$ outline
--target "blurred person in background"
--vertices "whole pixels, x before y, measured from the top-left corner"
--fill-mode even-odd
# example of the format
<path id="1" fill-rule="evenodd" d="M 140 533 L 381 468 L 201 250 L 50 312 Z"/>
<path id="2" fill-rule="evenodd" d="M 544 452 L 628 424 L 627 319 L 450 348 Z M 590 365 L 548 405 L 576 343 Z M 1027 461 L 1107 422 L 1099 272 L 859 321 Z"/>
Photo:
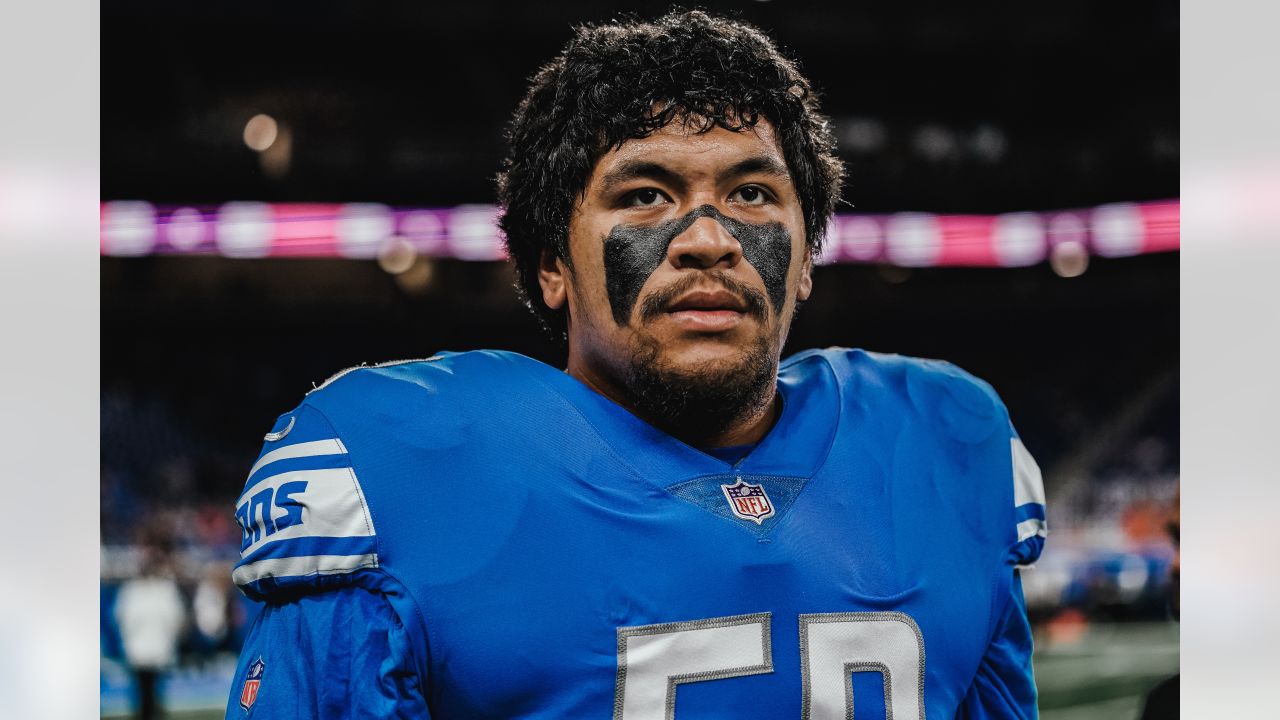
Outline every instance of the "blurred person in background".
<path id="1" fill-rule="evenodd" d="M 1140 720 L 1177 720 L 1180 713 L 1180 674 L 1176 674 L 1161 682 L 1147 695 Z M 1169 515 L 1167 526 L 1168 535 L 1174 547 L 1174 554 L 1170 568 L 1169 601 L 1170 614 L 1175 621 L 1180 620 L 1180 491 L 1175 497 Z"/>
<path id="2" fill-rule="evenodd" d="M 175 665 L 180 641 L 187 626 L 186 606 L 175 577 L 171 554 L 165 544 L 152 539 L 143 543 L 141 549 L 142 557 L 139 575 L 123 582 L 117 597 L 114 611 L 123 646 L 125 659 L 135 679 L 137 698 L 137 717 L 146 720 L 161 717 L 163 712 L 160 684 L 163 673 Z"/>
<path id="3" fill-rule="evenodd" d="M 1041 476 L 991 387 L 946 363 L 835 348 L 779 359 L 790 323 L 813 287 L 810 272 L 842 183 L 831 130 L 809 83 L 762 32 L 748 25 L 695 12 L 674 12 L 652 23 L 631 21 L 580 28 L 560 56 L 539 71 L 511 126 L 510 153 L 499 182 L 503 227 L 524 298 L 553 333 L 568 340 L 565 372 L 512 352 L 478 351 L 342 371 L 272 425 L 235 509 L 244 537 L 234 579 L 247 595 L 267 602 L 244 646 L 225 716 L 248 717 L 614 718 L 849 717 L 854 710 L 896 717 L 1031 718 L 1037 714 L 1030 634 L 1018 571 L 1038 558 L 1045 537 Z"/>
<path id="4" fill-rule="evenodd" d="M 198 633 L 197 647 L 203 659 L 208 660 L 213 658 L 218 651 L 227 649 L 230 637 L 230 621 L 232 617 L 232 586 L 228 567 L 225 563 L 215 562 L 207 565 L 195 591 L 192 602 L 192 611 L 195 627 Z"/>

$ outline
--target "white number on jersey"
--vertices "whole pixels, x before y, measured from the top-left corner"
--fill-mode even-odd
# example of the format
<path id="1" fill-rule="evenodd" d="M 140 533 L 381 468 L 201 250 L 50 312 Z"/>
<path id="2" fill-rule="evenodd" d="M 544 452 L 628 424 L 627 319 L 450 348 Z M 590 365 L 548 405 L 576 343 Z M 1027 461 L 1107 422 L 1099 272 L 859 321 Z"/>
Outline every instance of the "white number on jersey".
<path id="1" fill-rule="evenodd" d="M 653 625 L 622 627 L 617 630 L 618 644 L 614 720 L 675 720 L 676 689 L 682 684 L 773 672 L 770 632 L 771 613 L 762 613 Z M 859 612 L 800 615 L 799 620 L 802 670 L 802 717 L 806 720 L 852 720 L 854 716 L 852 673 L 862 671 L 881 672 L 885 691 L 886 719 L 923 720 L 924 652 L 923 638 L 914 620 L 901 612 Z"/>

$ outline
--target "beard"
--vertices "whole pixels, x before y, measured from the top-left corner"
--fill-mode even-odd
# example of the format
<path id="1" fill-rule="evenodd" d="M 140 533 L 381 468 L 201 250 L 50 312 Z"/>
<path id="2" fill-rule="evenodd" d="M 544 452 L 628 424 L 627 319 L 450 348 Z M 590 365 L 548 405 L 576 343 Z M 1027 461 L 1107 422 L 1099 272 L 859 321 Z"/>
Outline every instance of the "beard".
<path id="1" fill-rule="evenodd" d="M 775 396 L 777 361 L 773 335 L 766 333 L 755 338 L 734 361 L 712 361 L 688 367 L 672 367 L 662 362 L 660 345 L 653 338 L 638 332 L 631 340 L 630 356 L 625 371 L 623 387 L 638 414 L 659 429 L 694 446 L 705 447 L 740 421 L 749 419 L 769 405 Z M 717 280 L 744 299 L 750 313 L 764 323 L 769 310 L 763 295 L 747 286 L 722 275 Z M 642 319 L 662 313 L 668 301 L 682 294 L 692 282 L 680 283 L 645 300 L 641 309 Z"/>
<path id="2" fill-rule="evenodd" d="M 640 340 L 634 342 L 624 387 L 638 414 L 659 429 L 694 446 L 705 447 L 714 438 L 724 433 L 740 421 L 751 417 L 771 403 L 775 393 L 776 367 L 768 338 L 761 337 L 734 363 L 710 363 L 689 368 L 674 368 L 660 364 L 658 345 Z"/>

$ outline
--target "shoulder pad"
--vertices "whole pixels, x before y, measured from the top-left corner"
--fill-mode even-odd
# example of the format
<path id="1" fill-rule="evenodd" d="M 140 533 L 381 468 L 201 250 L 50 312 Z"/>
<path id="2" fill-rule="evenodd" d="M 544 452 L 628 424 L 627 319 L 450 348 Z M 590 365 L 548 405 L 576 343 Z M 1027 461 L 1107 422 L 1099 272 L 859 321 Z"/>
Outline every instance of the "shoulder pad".
<path id="1" fill-rule="evenodd" d="M 991 446 L 992 459 L 1000 464 L 990 470 L 992 483 L 1001 483 L 998 496 L 1013 504 L 1001 509 L 997 517 L 1007 518 L 1006 537 L 1011 537 L 1010 558 L 1014 565 L 1025 566 L 1034 563 L 1040 555 L 1047 535 L 1045 496 L 1041 471 L 1013 427 L 1004 404 L 989 384 L 948 362 L 853 350 L 833 349 L 823 352 L 832 360 L 846 363 L 849 373 L 862 366 L 883 387 L 904 397 L 922 418 L 954 440 L 972 446 Z"/>
<path id="2" fill-rule="evenodd" d="M 1007 426 L 1002 403 L 988 384 L 949 362 L 923 359 L 911 359 L 906 368 L 906 388 L 912 404 L 924 414 L 936 418 L 945 431 L 955 439 L 968 443 L 980 442 Z"/>
<path id="3" fill-rule="evenodd" d="M 347 449 L 326 418 L 318 410 L 305 403 L 291 413 L 281 416 L 265 439 L 263 450 L 249 473 L 245 488 L 237 501 L 235 515 L 242 532 L 241 559 L 233 571 L 233 579 L 246 595 L 260 600 L 283 589 L 300 590 L 332 584 L 324 579 L 378 566 L 375 528 Z"/>
<path id="4" fill-rule="evenodd" d="M 332 375 L 320 384 L 313 387 L 306 395 L 322 390 L 350 373 L 361 370 L 374 370 L 415 363 L 439 361 L 450 353 L 442 353 L 427 358 L 394 360 L 373 364 L 362 364 L 344 369 Z"/>

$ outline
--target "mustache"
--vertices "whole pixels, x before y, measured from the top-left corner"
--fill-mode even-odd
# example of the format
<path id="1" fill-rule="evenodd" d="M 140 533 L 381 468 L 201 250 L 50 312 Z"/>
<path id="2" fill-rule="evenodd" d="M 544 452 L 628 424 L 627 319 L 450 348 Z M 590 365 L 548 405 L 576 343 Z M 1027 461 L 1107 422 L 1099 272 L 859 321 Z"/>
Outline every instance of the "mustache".
<path id="1" fill-rule="evenodd" d="M 665 313 L 668 307 L 683 295 L 709 278 L 741 299 L 746 307 L 746 313 L 762 321 L 766 319 L 768 308 L 767 300 L 761 292 L 726 272 L 718 269 L 711 269 L 703 272 L 689 274 L 650 294 L 641 301 L 640 314 L 641 319 L 647 321 L 658 317 Z"/>

